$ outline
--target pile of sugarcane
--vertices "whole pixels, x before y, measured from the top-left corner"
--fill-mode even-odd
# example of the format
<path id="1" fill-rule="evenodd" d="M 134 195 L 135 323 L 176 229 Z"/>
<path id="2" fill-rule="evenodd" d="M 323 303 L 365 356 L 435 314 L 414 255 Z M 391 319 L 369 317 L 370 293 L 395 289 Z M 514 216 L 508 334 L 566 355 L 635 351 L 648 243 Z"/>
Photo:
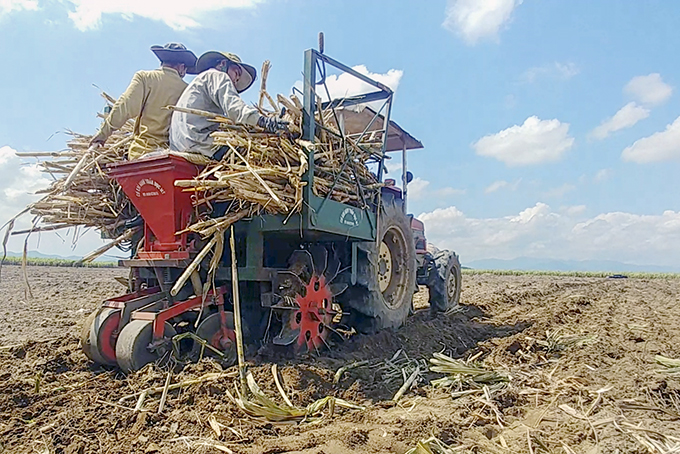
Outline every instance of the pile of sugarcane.
<path id="1" fill-rule="evenodd" d="M 177 180 L 175 185 L 200 194 L 196 199 L 197 205 L 219 202 L 230 202 L 229 212 L 240 212 L 247 209 L 251 214 L 262 211 L 272 214 L 289 214 L 302 209 L 304 181 L 303 177 L 309 166 L 308 152 L 314 150 L 314 178 L 313 193 L 321 198 L 329 195 L 333 200 L 361 207 L 373 202 L 380 186 L 376 178 L 368 169 L 366 163 L 376 152 L 362 148 L 348 138 L 343 141 L 339 133 L 330 128 L 321 132 L 315 144 L 290 138 L 299 135 L 302 117 L 298 99 L 293 94 L 290 101 L 279 94 L 279 102 L 286 107 L 283 118 L 289 122 L 290 134 L 270 134 L 234 125 L 226 118 L 214 117 L 214 121 L 220 124 L 220 129 L 212 134 L 215 148 L 226 147 L 227 151 L 221 161 L 211 163 L 196 177 L 190 180 Z M 269 115 L 281 115 L 280 111 L 263 111 Z"/>
<path id="2" fill-rule="evenodd" d="M 24 158 L 37 158 L 42 171 L 50 176 L 53 180 L 49 187 L 36 192 L 44 196 L 39 200 L 29 205 L 21 214 L 28 212 L 34 216 L 33 231 L 47 231 L 80 226 L 98 228 L 105 237 L 114 237 L 119 235 L 124 227 L 125 221 L 134 215 L 134 208 L 117 183 L 109 178 L 105 172 L 105 165 L 123 160 L 132 137 L 133 122 L 130 121 L 113 134 L 103 147 L 90 147 L 91 136 L 68 132 L 71 138 L 67 143 L 67 149 L 59 152 L 18 152 L 17 155 Z M 107 95 L 102 94 L 110 105 L 115 101 Z"/>
<path id="3" fill-rule="evenodd" d="M 337 128 L 338 121 L 332 109 L 321 110 L 320 99 L 316 115 L 317 131 L 314 144 L 300 139 L 302 124 L 302 104 L 296 96 L 277 96 L 277 103 L 266 91 L 266 76 L 269 70 L 269 62 L 264 62 L 260 92 L 260 101 L 257 107 L 263 115 L 278 116 L 289 123 L 289 133 L 269 134 L 258 128 L 235 124 L 226 118 L 205 112 L 168 106 L 172 109 L 209 117 L 220 127 L 212 135 L 215 149 L 226 147 L 224 157 L 218 161 L 194 154 L 178 153 L 196 164 L 204 165 L 202 172 L 192 180 L 177 180 L 175 185 L 195 194 L 194 202 L 197 208 L 195 222 L 187 229 L 200 233 L 204 238 L 218 231 L 222 232 L 232 223 L 244 217 L 264 213 L 289 215 L 302 210 L 305 173 L 309 167 L 310 150 L 314 152 L 314 184 L 311 191 L 316 195 L 363 208 L 375 202 L 381 184 L 367 166 L 369 160 L 379 158 L 380 152 L 366 143 L 359 143 L 342 135 Z M 67 150 L 59 152 L 30 152 L 16 153 L 21 157 L 42 159 L 39 164 L 44 172 L 52 176 L 53 181 L 49 187 L 39 192 L 43 198 L 27 207 L 20 215 L 29 212 L 34 216 L 32 231 L 46 231 L 80 226 L 97 228 L 107 238 L 129 239 L 131 233 L 125 230 L 125 222 L 136 214 L 134 207 L 116 182 L 106 175 L 105 165 L 126 159 L 128 145 L 132 139 L 133 121 L 129 120 L 125 126 L 114 133 L 103 147 L 89 147 L 91 136 L 72 133 Z M 213 218 L 211 207 L 214 202 L 226 202 L 228 207 L 217 219 Z M 116 101 L 109 96 L 103 94 L 110 106 Z M 265 99 L 269 102 L 270 108 L 262 106 Z M 9 224 L 11 231 L 15 217 Z"/>

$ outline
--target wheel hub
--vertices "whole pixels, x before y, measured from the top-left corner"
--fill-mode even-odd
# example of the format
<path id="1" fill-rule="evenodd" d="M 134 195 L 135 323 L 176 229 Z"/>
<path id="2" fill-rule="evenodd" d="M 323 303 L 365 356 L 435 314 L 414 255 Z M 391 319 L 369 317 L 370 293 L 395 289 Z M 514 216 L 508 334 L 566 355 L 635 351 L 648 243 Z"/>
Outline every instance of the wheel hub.
<path id="1" fill-rule="evenodd" d="M 378 263 L 378 280 L 380 291 L 385 292 L 389 286 L 392 278 L 392 274 L 393 264 L 391 251 L 386 243 L 383 240 L 380 244 Z"/>
<path id="2" fill-rule="evenodd" d="M 455 297 L 457 289 L 456 282 L 456 276 L 454 272 L 450 273 L 447 280 L 446 287 L 447 292 L 449 301 L 453 300 Z"/>
<path id="3" fill-rule="evenodd" d="M 236 335 L 234 329 L 233 315 L 231 312 L 219 311 L 208 316 L 201 322 L 196 330 L 196 335 L 200 338 L 205 340 L 212 347 L 220 352 L 223 356 L 222 360 L 231 365 L 236 360 Z M 193 346 L 191 354 L 196 360 L 206 356 L 210 357 L 214 357 L 218 356 L 210 348 L 203 348 L 200 342 L 196 341 Z M 246 335 L 247 327 L 244 327 L 244 335 Z"/>

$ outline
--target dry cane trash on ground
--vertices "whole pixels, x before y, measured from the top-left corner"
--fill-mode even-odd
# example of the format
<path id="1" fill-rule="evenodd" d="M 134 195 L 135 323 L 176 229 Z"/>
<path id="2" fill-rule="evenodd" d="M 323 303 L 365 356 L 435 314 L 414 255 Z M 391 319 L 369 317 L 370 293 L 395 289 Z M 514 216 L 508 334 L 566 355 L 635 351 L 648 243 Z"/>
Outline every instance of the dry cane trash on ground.
<path id="1" fill-rule="evenodd" d="M 439 379 L 433 380 L 432 385 L 436 387 L 455 387 L 460 391 L 464 393 L 472 392 L 483 389 L 483 387 L 493 385 L 501 386 L 510 380 L 510 375 L 505 372 L 501 372 L 487 369 L 478 364 L 474 363 L 474 357 L 467 361 L 463 361 L 452 358 L 441 353 L 434 353 L 430 361 L 431 364 L 430 371 L 446 374 L 447 376 Z M 462 389 L 467 387 L 467 391 Z"/>

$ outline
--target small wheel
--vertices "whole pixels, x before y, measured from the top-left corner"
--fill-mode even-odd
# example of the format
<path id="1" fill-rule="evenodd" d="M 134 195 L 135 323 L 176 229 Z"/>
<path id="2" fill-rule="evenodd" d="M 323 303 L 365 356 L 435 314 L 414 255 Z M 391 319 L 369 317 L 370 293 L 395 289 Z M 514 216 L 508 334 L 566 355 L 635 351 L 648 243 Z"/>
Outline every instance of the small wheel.
<path id="1" fill-rule="evenodd" d="M 116 344 L 119 333 L 119 326 L 121 313 L 120 309 L 106 308 L 102 308 L 96 313 L 90 329 L 90 353 L 94 362 L 105 365 L 116 365 Z"/>
<path id="2" fill-rule="evenodd" d="M 80 346 L 84 353 L 90 361 L 95 361 L 95 360 L 91 352 L 90 333 L 94 320 L 98 310 L 95 310 L 87 316 L 83 323 L 80 336 Z"/>
<path id="3" fill-rule="evenodd" d="M 433 257 L 428 272 L 428 279 L 427 284 L 429 291 L 429 297 L 430 309 L 432 313 L 445 312 L 452 309 L 458 305 L 460 297 L 462 280 L 461 267 L 458 257 L 453 251 L 442 250 L 437 252 Z"/>
<path id="4" fill-rule="evenodd" d="M 222 331 L 220 312 L 209 315 L 199 325 L 196 331 L 196 335 L 202 339 L 206 340 L 210 345 L 224 354 L 224 361 L 229 365 L 233 365 L 236 361 L 236 335 L 234 329 L 234 317 L 232 312 L 225 312 L 226 331 Z M 191 351 L 191 358 L 197 361 L 201 358 L 201 350 L 203 350 L 202 357 L 219 357 L 215 352 L 208 348 L 204 348 L 200 342 L 195 341 Z M 245 333 L 243 337 L 247 337 Z"/>
<path id="5" fill-rule="evenodd" d="M 153 348 L 151 345 L 153 337 L 153 324 L 151 321 L 139 320 L 133 320 L 124 327 L 121 331 L 116 344 L 116 350 L 117 362 L 120 368 L 127 373 L 141 369 L 145 365 L 156 361 L 172 350 L 161 344 Z M 176 331 L 170 324 L 166 322 L 164 328 L 164 340 L 168 340 L 176 335 Z"/>

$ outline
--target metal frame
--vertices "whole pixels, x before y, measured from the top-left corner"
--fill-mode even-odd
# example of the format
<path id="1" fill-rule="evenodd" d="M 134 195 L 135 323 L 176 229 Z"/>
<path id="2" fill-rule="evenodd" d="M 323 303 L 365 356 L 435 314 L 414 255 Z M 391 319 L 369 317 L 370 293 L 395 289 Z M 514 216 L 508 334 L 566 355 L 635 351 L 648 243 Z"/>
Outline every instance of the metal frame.
<path id="1" fill-rule="evenodd" d="M 302 139 L 315 144 L 315 132 L 318 125 L 315 119 L 315 114 L 317 110 L 317 86 L 323 86 L 328 101 L 321 105 L 322 109 L 332 108 L 344 147 L 347 147 L 345 132 L 337 115 L 336 108 L 341 106 L 345 107 L 369 102 L 384 101 L 381 107 L 368 124 L 363 132 L 356 137 L 356 142 L 360 142 L 377 119 L 383 114 L 382 144 L 378 164 L 377 179 L 382 182 L 392 102 L 394 93 L 389 87 L 366 76 L 315 49 L 307 49 L 304 55 L 303 100 Z M 331 99 L 326 80 L 326 65 L 334 67 L 376 88 L 376 91 L 361 95 L 337 99 Z M 318 204 L 314 204 L 314 199 L 320 199 L 312 193 L 314 181 L 314 152 L 313 148 L 308 151 L 308 167 L 302 179 L 306 182 L 303 194 L 305 202 L 303 206 L 303 217 L 309 220 L 312 228 L 318 224 L 315 220 L 322 219 L 321 212 L 328 207 L 337 204 L 335 211 L 350 206 L 329 200 L 332 191 Z M 376 220 L 372 213 L 368 213 L 368 222 L 371 232 L 357 235 L 357 240 L 374 240 L 377 232 Z M 347 232 L 347 237 L 353 236 L 351 232 Z M 352 154 L 348 153 L 348 161 Z M 318 74 L 321 80 L 316 80 Z M 341 173 L 344 169 L 345 161 Z"/>

